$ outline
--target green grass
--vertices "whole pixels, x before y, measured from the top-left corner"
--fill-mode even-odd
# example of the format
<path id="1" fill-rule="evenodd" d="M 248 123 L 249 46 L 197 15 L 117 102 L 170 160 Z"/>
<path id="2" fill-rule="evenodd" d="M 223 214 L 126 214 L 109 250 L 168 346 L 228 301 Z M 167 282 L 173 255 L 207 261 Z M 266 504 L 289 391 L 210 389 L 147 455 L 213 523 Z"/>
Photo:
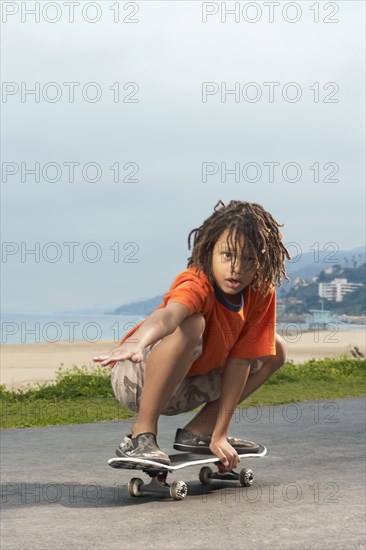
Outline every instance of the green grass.
<path id="1" fill-rule="evenodd" d="M 55 383 L 46 383 L 16 391 L 8 391 L 4 386 L 0 386 L 1 428 L 11 428 L 107 421 L 131 418 L 135 415 L 116 401 L 110 383 L 109 370 L 96 367 L 91 368 L 74 366 L 70 371 L 60 369 L 57 373 Z M 248 407 L 256 405 L 274 405 L 311 400 L 334 399 L 349 397 L 361 397 L 366 395 L 365 381 L 366 367 L 365 360 L 341 357 L 337 359 L 312 360 L 302 365 L 286 364 L 280 369 L 260 388 L 246 400 L 242 407 Z"/>

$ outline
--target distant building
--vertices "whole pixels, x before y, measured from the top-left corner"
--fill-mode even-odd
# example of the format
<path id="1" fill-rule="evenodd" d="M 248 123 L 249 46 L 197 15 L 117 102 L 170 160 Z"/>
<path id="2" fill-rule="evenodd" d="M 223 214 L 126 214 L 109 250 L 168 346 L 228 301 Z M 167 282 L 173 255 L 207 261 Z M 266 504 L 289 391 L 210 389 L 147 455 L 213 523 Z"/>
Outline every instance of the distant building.
<path id="1" fill-rule="evenodd" d="M 342 302 L 345 294 L 352 292 L 361 286 L 364 286 L 360 283 L 350 283 L 345 279 L 335 278 L 332 282 L 326 283 L 319 283 L 318 288 L 318 295 L 330 301 Z"/>
<path id="2" fill-rule="evenodd" d="M 309 284 L 310 283 L 306 280 L 302 278 L 298 277 L 296 277 L 296 279 L 294 281 L 294 286 L 297 287 L 307 287 Z"/>
<path id="3" fill-rule="evenodd" d="M 287 303 L 290 305 L 303 304 L 303 300 L 299 300 L 295 298 L 291 297 L 289 299 L 288 297 Z"/>
<path id="4" fill-rule="evenodd" d="M 308 329 L 316 329 L 316 330 L 328 328 L 332 321 L 331 312 L 328 310 L 324 310 L 324 309 L 322 300 L 322 309 L 311 309 L 309 313 L 306 317 L 308 324 Z"/>
<path id="5" fill-rule="evenodd" d="M 310 310 L 310 314 L 308 317 L 309 328 L 325 328 L 330 320 L 330 313 L 332 313 L 328 310 L 321 309 L 321 310 L 316 309 L 312 309 Z"/>

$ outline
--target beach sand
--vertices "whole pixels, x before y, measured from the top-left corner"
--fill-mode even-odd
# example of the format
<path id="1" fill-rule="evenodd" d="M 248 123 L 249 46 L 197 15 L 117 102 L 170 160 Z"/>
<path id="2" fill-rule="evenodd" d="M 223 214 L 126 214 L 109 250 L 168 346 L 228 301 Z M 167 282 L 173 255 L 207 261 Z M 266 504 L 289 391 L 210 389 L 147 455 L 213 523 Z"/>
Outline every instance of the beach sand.
<path id="1" fill-rule="evenodd" d="M 6 385 L 9 389 L 16 388 L 32 383 L 54 380 L 56 371 L 61 367 L 70 368 L 74 365 L 80 366 L 85 365 L 90 366 L 95 364 L 92 360 L 93 355 L 104 354 L 112 349 L 117 345 L 112 341 L 106 341 L 95 343 L 80 341 L 72 343 L 60 341 L 53 343 L 19 344 L 7 344 L 1 346 L 1 360 L 0 383 Z M 366 354 L 366 344 L 365 329 L 353 329 L 335 332 L 326 331 L 282 334 L 287 344 L 287 360 L 299 364 L 313 358 L 337 357 L 343 354 L 350 356 L 350 349 L 356 345 L 365 356 Z"/>

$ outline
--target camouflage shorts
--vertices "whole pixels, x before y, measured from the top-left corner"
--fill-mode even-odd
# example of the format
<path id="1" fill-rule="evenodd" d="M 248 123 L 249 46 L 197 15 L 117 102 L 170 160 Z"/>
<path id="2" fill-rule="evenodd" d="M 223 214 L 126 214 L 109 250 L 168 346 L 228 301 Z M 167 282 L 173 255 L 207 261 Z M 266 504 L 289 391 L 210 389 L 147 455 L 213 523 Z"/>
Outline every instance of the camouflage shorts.
<path id="1" fill-rule="evenodd" d="M 197 407 L 202 404 L 218 399 L 220 395 L 222 372 L 223 368 L 217 368 L 207 373 L 208 374 L 185 377 L 176 389 L 161 414 L 169 416 L 189 411 Z M 154 347 L 160 343 L 160 339 L 159 341 L 145 348 L 143 354 L 143 360 L 139 363 L 133 363 L 129 360 L 118 361 L 113 368 L 111 374 L 111 382 L 114 393 L 117 399 L 130 410 L 138 412 L 140 404 L 142 389 L 145 377 L 146 362 L 148 354 Z M 254 359 L 251 361 L 250 374 L 257 372 L 264 363 L 259 359 Z M 202 342 L 196 348 L 191 360 L 191 364 L 202 354 Z"/>

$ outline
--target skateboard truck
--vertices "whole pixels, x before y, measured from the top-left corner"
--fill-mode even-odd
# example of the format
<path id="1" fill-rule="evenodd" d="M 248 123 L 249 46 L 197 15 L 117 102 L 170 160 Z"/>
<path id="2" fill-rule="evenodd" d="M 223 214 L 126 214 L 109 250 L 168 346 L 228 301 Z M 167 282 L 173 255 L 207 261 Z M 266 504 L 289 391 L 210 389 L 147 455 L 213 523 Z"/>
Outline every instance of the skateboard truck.
<path id="1" fill-rule="evenodd" d="M 243 487 L 248 487 L 253 484 L 254 478 L 254 472 L 250 469 L 243 468 L 239 473 L 232 470 L 229 472 L 220 473 L 219 471 L 215 472 L 208 466 L 201 467 L 199 474 L 199 479 L 202 484 L 208 484 L 212 480 L 232 481 L 231 480 L 239 481 Z"/>
<path id="2" fill-rule="evenodd" d="M 139 478 L 132 478 L 128 484 L 128 489 L 129 495 L 135 497 L 140 496 L 144 493 L 148 492 L 158 494 L 170 495 L 175 500 L 183 500 L 187 494 L 187 484 L 183 481 L 174 481 L 170 486 L 166 480 L 168 471 L 150 470 L 142 470 L 150 476 L 151 480 L 147 485 Z"/>

